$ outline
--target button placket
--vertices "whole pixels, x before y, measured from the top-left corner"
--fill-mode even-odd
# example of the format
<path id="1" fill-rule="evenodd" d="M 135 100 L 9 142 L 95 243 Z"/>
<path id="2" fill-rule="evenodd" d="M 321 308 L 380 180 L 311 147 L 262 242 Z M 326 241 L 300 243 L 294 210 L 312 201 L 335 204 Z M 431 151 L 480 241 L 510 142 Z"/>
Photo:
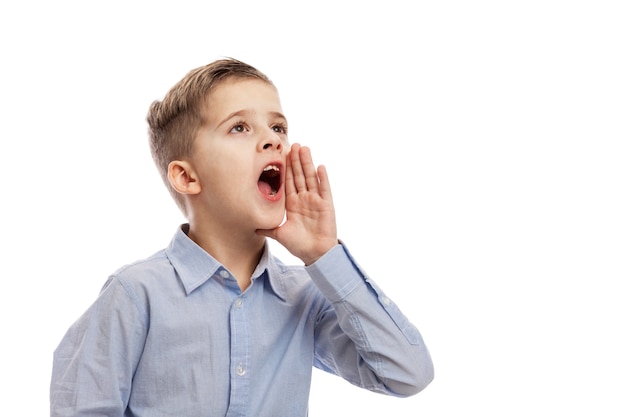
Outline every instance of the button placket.
<path id="1" fill-rule="evenodd" d="M 247 318 L 248 314 L 246 306 L 247 301 L 241 292 L 231 301 L 230 316 L 231 342 L 230 367 L 231 365 L 231 382 L 230 403 L 233 410 L 245 407 L 246 398 L 249 398 L 250 386 L 249 359 L 250 343 L 250 332 L 249 323 Z"/>

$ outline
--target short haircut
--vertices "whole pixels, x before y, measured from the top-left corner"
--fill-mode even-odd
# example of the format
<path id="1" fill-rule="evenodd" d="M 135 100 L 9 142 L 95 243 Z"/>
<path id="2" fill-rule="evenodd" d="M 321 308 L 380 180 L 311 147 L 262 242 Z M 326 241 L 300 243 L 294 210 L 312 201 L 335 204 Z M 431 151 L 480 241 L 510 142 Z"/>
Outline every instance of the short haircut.
<path id="1" fill-rule="evenodd" d="M 206 104 L 210 91 L 224 80 L 234 77 L 258 79 L 272 85 L 272 81 L 263 73 L 248 64 L 232 58 L 224 58 L 192 70 L 185 75 L 178 83 L 173 86 L 161 101 L 156 100 L 150 106 L 147 117 L 151 154 L 164 183 L 180 209 L 186 217 L 186 209 L 182 196 L 174 190 L 168 180 L 168 166 L 171 161 L 183 159 L 192 155 L 194 141 L 198 131 L 207 121 Z"/>

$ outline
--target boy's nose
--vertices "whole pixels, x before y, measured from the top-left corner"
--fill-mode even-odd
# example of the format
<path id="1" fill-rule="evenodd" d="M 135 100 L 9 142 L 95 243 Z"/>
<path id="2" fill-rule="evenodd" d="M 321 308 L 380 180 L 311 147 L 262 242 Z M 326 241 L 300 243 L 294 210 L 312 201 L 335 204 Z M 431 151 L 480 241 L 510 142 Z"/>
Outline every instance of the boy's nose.
<path id="1" fill-rule="evenodd" d="M 276 133 L 272 131 L 273 132 L 266 134 L 260 142 L 260 146 L 261 150 L 266 150 L 271 149 L 275 150 L 279 152 L 283 150 L 283 144 L 281 139 Z"/>

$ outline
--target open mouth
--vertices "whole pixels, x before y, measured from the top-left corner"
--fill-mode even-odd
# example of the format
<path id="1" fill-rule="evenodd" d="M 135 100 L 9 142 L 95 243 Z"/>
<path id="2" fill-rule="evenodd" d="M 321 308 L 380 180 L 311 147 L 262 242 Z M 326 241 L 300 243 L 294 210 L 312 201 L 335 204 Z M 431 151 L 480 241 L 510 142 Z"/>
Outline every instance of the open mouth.
<path id="1" fill-rule="evenodd" d="M 281 184 L 281 180 L 280 167 L 274 164 L 270 164 L 264 168 L 259 178 L 258 183 L 258 188 L 263 195 L 267 196 L 272 197 L 276 196 L 280 188 Z"/>

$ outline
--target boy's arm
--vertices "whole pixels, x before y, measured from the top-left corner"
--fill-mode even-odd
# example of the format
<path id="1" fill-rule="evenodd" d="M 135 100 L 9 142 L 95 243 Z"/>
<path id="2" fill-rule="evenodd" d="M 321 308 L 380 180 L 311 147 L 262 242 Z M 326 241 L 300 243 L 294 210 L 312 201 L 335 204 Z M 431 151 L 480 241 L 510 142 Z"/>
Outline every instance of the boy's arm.
<path id="1" fill-rule="evenodd" d="M 287 158 L 287 169 L 285 182 L 286 202 L 286 222 L 274 230 L 261 230 L 257 232 L 277 240 L 288 250 L 303 261 L 314 282 L 333 306 L 318 317 L 316 329 L 316 366 L 340 375 L 355 384 L 372 390 L 400 396 L 413 395 L 430 383 L 434 375 L 432 361 L 419 332 L 398 309 L 363 272 L 342 245 L 338 244 L 335 214 L 329 180 L 325 168 L 321 165 L 316 171 L 309 149 L 294 143 Z"/>
<path id="2" fill-rule="evenodd" d="M 316 326 L 315 351 L 316 366 L 346 379 L 355 385 L 371 390 L 401 397 L 413 395 L 425 388 L 434 379 L 434 370 L 430 354 L 418 330 L 403 314 L 399 309 L 363 271 L 356 263 L 343 244 L 339 244 L 316 262 L 305 269 L 332 306 L 320 314 Z"/>
<path id="3" fill-rule="evenodd" d="M 70 327 L 54 353 L 50 392 L 50 417 L 72 416 L 77 417 L 99 415 L 115 417 L 123 417 L 129 398 L 133 373 L 138 359 L 141 354 L 142 342 L 145 337 L 145 318 L 118 280 L 108 280 L 95 303 Z"/>

